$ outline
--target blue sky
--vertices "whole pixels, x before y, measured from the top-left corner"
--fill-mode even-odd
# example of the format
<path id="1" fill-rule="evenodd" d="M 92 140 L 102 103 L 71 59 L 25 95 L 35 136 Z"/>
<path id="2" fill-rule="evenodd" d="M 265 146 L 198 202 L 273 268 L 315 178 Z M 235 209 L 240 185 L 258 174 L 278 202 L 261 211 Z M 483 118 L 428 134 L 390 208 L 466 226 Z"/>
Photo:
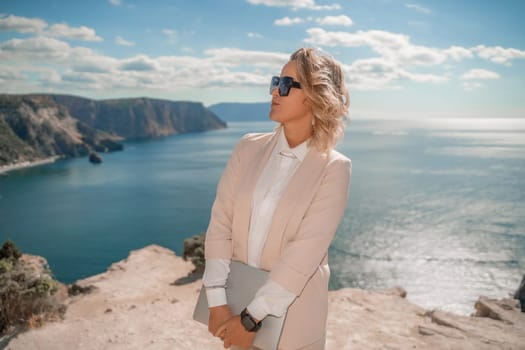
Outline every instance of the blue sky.
<path id="1" fill-rule="evenodd" d="M 284 0 L 168 1 L 114 0 L 84 1 L 50 1 L 0 0 L 0 92 L 9 93 L 45 92 L 73 94 L 97 99 L 142 96 L 181 100 L 201 101 L 206 105 L 221 102 L 269 102 L 268 85 L 271 75 L 277 75 L 291 52 L 302 46 L 318 47 L 330 53 L 343 64 L 352 99 L 351 113 L 354 118 L 383 117 L 389 118 L 458 117 L 525 118 L 525 22 L 520 18 L 525 12 L 525 1 L 497 1 L 443 0 L 439 1 L 361 0 Z"/>

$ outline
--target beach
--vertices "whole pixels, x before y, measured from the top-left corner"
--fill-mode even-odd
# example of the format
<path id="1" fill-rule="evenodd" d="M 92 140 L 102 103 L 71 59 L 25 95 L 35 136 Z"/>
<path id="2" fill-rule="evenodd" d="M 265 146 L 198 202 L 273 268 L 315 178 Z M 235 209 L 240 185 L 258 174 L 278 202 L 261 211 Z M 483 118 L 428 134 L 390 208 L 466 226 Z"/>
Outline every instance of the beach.
<path id="1" fill-rule="evenodd" d="M 33 161 L 24 161 L 22 162 L 5 165 L 1 165 L 0 168 L 0 175 L 2 175 L 6 174 L 11 171 L 42 165 L 52 163 L 56 161 L 57 159 L 62 158 L 59 156 L 54 156 L 46 158 L 40 159 Z"/>

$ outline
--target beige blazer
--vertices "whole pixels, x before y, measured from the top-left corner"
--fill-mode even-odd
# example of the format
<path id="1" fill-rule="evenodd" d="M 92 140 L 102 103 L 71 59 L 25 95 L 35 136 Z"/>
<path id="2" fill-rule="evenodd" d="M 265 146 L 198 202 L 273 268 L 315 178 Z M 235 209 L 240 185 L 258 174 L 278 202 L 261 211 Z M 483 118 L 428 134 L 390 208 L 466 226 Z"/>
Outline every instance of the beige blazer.
<path id="1" fill-rule="evenodd" d="M 334 150 L 323 154 L 312 146 L 291 180 L 277 205 L 261 257 L 261 268 L 270 271 L 270 278 L 297 296 L 288 310 L 279 349 L 323 349 L 327 318 L 329 271 L 327 253 L 330 243 L 343 216 L 348 198 L 351 173 L 351 160 Z M 205 259 L 221 258 L 247 262 L 247 250 L 252 198 L 257 181 L 278 139 L 278 132 L 284 131 L 279 130 L 269 133 L 244 135 L 234 149 L 218 185 L 205 242 Z"/>

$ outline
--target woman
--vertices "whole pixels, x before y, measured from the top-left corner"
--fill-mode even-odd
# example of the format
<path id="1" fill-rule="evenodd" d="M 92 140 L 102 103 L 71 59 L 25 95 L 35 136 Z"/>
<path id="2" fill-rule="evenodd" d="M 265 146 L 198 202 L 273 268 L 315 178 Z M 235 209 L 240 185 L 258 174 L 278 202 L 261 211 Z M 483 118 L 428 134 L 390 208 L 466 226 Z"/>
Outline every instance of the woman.
<path id="1" fill-rule="evenodd" d="M 269 271 L 269 278 L 244 311 L 243 316 L 257 326 L 269 314 L 280 316 L 287 313 L 278 349 L 324 349 L 326 328 L 329 274 L 327 251 L 344 212 L 348 198 L 352 161 L 333 149 L 344 128 L 343 120 L 348 111 L 349 97 L 340 65 L 332 57 L 310 48 L 303 48 L 293 53 L 282 69 L 280 77 L 273 77 L 270 90 L 272 97 L 270 118 L 280 124 L 273 133 L 245 135 L 235 147 L 219 182 L 205 241 L 206 270 L 203 279 L 210 311 L 209 331 L 223 340 L 225 349 L 231 346 L 250 348 L 257 328 L 248 330 L 240 315 L 233 315 L 227 304 L 224 287 L 229 271 L 229 264 L 232 259 Z"/>

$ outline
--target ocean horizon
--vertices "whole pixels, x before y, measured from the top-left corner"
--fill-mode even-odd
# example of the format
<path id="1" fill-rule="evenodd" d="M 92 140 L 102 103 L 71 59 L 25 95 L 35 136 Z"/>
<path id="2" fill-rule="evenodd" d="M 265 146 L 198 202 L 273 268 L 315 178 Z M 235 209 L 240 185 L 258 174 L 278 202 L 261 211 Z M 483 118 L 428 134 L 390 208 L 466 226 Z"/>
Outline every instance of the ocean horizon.
<path id="1" fill-rule="evenodd" d="M 353 166 L 349 202 L 342 222 L 330 248 L 331 289 L 350 287 L 376 290 L 399 286 L 407 290 L 407 299 L 426 308 L 437 308 L 462 314 L 470 314 L 479 295 L 497 298 L 505 297 L 517 288 L 525 269 L 525 119 L 473 119 L 395 120 L 352 120 L 337 149 L 352 159 Z M 56 277 L 66 284 L 102 272 L 114 262 L 126 258 L 130 251 L 151 244 L 160 244 L 181 255 L 184 239 L 206 230 L 218 180 L 234 145 L 246 132 L 269 132 L 276 126 L 271 122 L 230 122 L 227 129 L 124 142 L 124 151 L 102 154 L 105 162 L 94 166 L 85 157 L 63 160 L 35 167 L 11 171 L 7 177 L 0 177 L 0 239 L 12 239 L 24 253 L 45 256 Z"/>

